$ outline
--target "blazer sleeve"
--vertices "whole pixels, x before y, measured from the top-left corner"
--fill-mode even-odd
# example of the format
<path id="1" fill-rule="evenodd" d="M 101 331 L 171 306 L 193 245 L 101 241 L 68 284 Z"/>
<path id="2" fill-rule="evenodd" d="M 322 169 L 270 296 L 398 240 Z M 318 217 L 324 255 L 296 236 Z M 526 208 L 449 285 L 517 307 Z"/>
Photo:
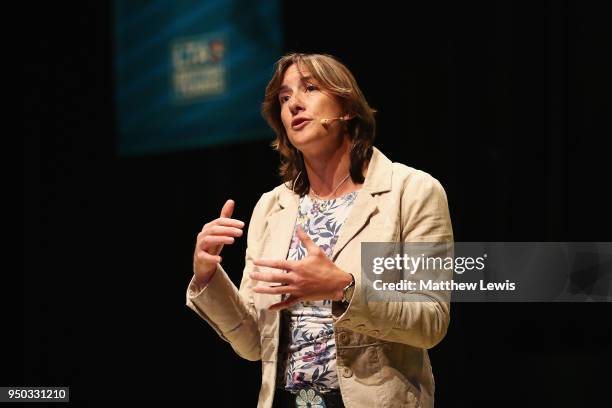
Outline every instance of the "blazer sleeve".
<path id="1" fill-rule="evenodd" d="M 213 276 L 206 286 L 202 289 L 196 286 L 193 277 L 188 287 L 186 299 L 187 306 L 193 310 L 211 326 L 223 340 L 227 341 L 239 356 L 252 361 L 260 360 L 261 356 L 260 336 L 257 321 L 257 313 L 254 304 L 252 289 L 255 283 L 248 277 L 253 267 L 253 262 L 258 245 L 265 226 L 265 210 L 269 201 L 268 193 L 264 193 L 257 203 L 252 214 L 247 233 L 247 247 L 245 257 L 245 264 L 240 289 L 237 289 L 221 265 L 219 263 Z"/>
<path id="2" fill-rule="evenodd" d="M 385 300 L 372 300 L 375 295 L 372 283 L 362 273 L 355 277 L 356 285 L 352 299 L 345 311 L 337 320 L 337 325 L 387 341 L 405 344 L 420 348 L 428 349 L 440 342 L 445 335 L 450 321 L 450 291 L 422 290 L 407 292 L 385 292 Z M 416 242 L 427 243 L 428 256 L 445 258 L 453 255 L 453 236 L 446 194 L 441 184 L 427 173 L 419 172 L 419 176 L 405 186 L 401 200 L 400 209 L 401 237 L 404 247 Z M 438 270 L 433 272 L 438 280 L 451 280 L 453 270 Z M 424 276 L 420 271 L 411 279 L 415 281 Z M 427 270 L 427 275 L 431 276 L 432 272 Z"/>

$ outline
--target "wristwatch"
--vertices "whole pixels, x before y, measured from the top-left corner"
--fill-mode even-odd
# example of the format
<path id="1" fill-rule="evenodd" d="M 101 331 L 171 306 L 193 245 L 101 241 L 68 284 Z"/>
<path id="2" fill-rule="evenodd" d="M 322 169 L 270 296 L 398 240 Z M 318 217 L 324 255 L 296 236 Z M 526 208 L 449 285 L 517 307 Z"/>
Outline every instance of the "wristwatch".
<path id="1" fill-rule="evenodd" d="M 350 303 L 351 298 L 352 298 L 355 286 L 355 280 L 354 276 L 351 274 L 351 282 L 345 287 L 343 289 L 342 303 L 346 304 Z"/>

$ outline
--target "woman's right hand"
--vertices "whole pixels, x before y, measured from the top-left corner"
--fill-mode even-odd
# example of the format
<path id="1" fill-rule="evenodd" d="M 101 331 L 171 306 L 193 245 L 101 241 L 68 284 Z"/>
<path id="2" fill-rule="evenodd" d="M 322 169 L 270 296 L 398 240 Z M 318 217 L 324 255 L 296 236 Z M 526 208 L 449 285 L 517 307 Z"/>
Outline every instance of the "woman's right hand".
<path id="1" fill-rule="evenodd" d="M 230 218 L 233 212 L 235 204 L 232 199 L 226 201 L 221 211 L 220 217 L 204 225 L 201 231 L 197 236 L 196 246 L 194 252 L 193 267 L 196 281 L 202 286 L 206 285 L 212 277 L 216 269 L 217 265 L 222 259 L 219 255 L 224 245 L 234 243 L 234 237 L 240 237 L 243 233 L 244 222 Z"/>

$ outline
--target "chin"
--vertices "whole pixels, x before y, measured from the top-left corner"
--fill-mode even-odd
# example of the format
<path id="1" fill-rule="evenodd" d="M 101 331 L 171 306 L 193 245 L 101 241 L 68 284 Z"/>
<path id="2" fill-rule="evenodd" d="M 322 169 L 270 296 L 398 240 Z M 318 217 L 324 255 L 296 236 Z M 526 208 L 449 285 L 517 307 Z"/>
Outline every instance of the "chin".
<path id="1" fill-rule="evenodd" d="M 290 136 L 288 135 L 289 140 L 293 146 L 294 146 L 299 149 L 303 146 L 305 146 L 311 144 L 315 139 L 316 141 L 316 136 L 311 134 L 305 133 L 295 132 L 297 133 L 294 133 Z"/>
<path id="2" fill-rule="evenodd" d="M 300 150 L 303 148 L 310 148 L 314 147 L 318 145 L 326 144 L 325 140 L 317 135 L 299 135 L 298 137 L 294 137 L 292 141 L 293 145 Z"/>

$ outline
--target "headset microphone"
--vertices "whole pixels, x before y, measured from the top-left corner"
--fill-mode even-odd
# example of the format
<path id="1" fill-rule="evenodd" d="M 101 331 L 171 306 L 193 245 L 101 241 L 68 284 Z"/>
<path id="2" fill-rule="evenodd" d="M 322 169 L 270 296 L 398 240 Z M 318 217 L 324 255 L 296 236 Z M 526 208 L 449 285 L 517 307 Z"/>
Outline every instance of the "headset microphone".
<path id="1" fill-rule="evenodd" d="M 340 121 L 342 122 L 347 120 L 347 118 L 345 117 L 339 117 L 337 118 L 332 118 L 320 119 L 320 123 L 323 125 L 328 125 L 333 122 L 336 121 Z"/>

